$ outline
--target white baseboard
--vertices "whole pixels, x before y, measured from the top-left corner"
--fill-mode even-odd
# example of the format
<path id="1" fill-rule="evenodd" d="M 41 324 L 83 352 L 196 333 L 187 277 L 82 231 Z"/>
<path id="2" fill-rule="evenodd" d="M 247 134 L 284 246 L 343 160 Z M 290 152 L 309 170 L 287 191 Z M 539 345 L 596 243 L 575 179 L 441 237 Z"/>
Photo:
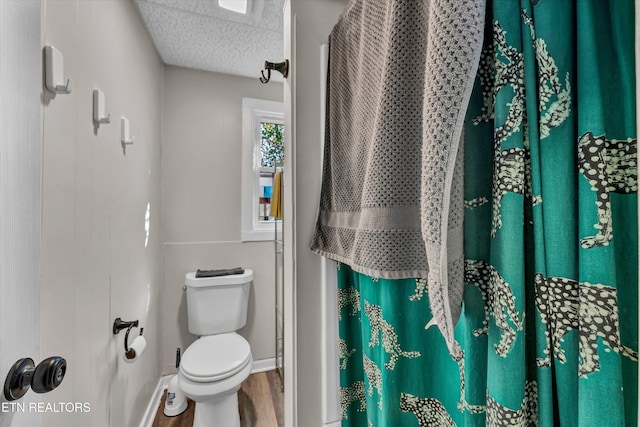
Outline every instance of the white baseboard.
<path id="1" fill-rule="evenodd" d="M 174 375 L 164 375 L 159 379 L 150 401 L 147 407 L 139 427 L 152 427 L 157 410 L 164 392 L 168 387 L 169 383 Z M 253 361 L 252 374 L 262 372 L 273 370 L 276 368 L 276 359 L 274 358 L 257 360 Z"/>
<path id="2" fill-rule="evenodd" d="M 276 358 L 267 358 L 269 359 L 254 360 L 251 373 L 256 373 L 268 371 L 276 369 Z"/>
<path id="3" fill-rule="evenodd" d="M 332 421 L 334 422 L 329 422 L 324 424 L 325 427 L 341 427 L 342 423 L 341 421 Z"/>
<path id="4" fill-rule="evenodd" d="M 169 383 L 173 375 L 165 375 L 160 378 L 152 395 L 141 422 L 139 427 L 152 427 L 158 407 L 159 407 L 164 390 L 168 388 Z"/>

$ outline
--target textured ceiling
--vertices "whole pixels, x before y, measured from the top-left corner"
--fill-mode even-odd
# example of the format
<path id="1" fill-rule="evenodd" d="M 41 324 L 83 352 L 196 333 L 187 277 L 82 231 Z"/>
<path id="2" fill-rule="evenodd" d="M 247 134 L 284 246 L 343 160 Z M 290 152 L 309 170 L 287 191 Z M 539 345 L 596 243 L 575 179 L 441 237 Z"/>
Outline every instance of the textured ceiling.
<path id="1" fill-rule="evenodd" d="M 134 0 L 134 1 L 163 61 L 167 64 L 229 74 L 258 78 L 266 60 L 280 63 L 283 59 L 283 10 L 284 0 L 252 0 L 251 10 L 245 15 L 219 8 L 217 0 Z M 282 81 L 278 73 L 273 73 L 272 79 Z"/>

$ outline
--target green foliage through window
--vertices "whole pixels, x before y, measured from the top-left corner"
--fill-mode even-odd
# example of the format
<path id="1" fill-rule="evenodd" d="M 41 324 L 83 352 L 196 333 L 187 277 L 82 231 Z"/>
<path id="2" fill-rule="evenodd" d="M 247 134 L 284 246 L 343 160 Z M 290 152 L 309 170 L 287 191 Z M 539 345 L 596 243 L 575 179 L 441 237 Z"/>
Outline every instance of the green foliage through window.
<path id="1" fill-rule="evenodd" d="M 284 163 L 284 141 L 283 137 L 284 131 L 284 125 L 280 124 L 261 122 L 261 140 L 260 144 L 261 156 L 261 167 L 283 167 Z"/>

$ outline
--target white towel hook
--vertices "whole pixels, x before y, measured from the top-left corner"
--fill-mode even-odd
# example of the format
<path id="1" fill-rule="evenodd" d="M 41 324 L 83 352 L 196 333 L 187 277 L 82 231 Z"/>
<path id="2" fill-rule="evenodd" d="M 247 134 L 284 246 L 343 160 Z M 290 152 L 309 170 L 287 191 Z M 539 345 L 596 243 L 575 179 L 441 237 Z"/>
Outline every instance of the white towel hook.
<path id="1" fill-rule="evenodd" d="M 64 59 L 62 54 L 59 50 L 52 46 L 45 46 L 45 83 L 48 90 L 54 93 L 67 94 L 71 93 L 72 87 L 70 78 L 65 80 L 64 75 Z"/>
<path id="2" fill-rule="evenodd" d="M 130 136 L 129 121 L 126 117 L 121 117 L 121 142 L 123 146 L 126 145 L 130 145 L 134 143 L 136 137 Z"/>
<path id="3" fill-rule="evenodd" d="M 93 89 L 93 119 L 96 124 L 106 123 L 110 123 L 110 113 L 105 113 L 105 96 L 103 92 L 99 89 Z"/>

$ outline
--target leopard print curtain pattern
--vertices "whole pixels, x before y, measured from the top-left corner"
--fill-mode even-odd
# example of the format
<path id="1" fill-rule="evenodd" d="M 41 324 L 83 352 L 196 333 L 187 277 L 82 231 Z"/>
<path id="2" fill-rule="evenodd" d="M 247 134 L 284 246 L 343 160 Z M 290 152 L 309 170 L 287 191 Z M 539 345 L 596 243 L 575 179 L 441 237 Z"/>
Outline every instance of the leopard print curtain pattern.
<path id="1" fill-rule="evenodd" d="M 342 426 L 372 427 L 475 426 L 638 426 L 638 184 L 633 0 L 586 0 L 578 2 L 543 0 L 488 0 L 484 46 L 465 124 L 464 207 L 464 298 L 460 319 L 455 328 L 453 347 L 433 328 L 425 329 L 432 305 L 428 278 L 390 279 L 358 273 L 343 263 L 338 268 Z"/>

